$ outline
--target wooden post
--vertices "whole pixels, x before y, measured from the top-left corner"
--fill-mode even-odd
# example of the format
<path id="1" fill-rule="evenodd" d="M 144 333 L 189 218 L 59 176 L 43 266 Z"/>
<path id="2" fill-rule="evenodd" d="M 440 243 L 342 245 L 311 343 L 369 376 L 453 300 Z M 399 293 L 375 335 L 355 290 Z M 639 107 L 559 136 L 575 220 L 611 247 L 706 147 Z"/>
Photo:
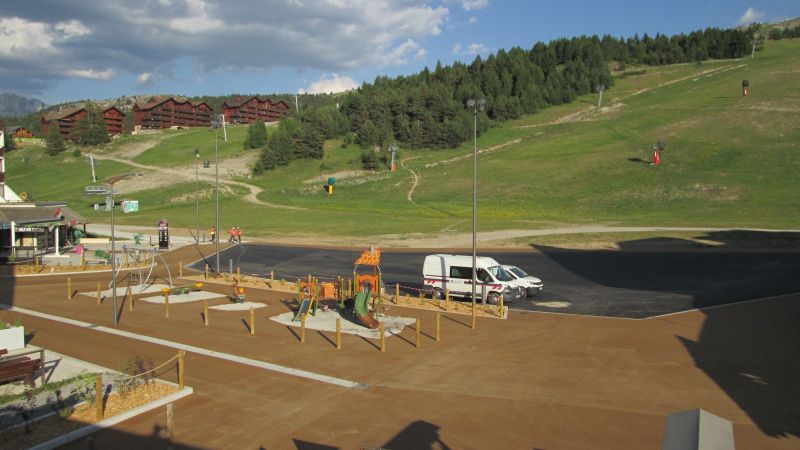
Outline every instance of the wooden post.
<path id="1" fill-rule="evenodd" d="M 204 318 L 204 325 L 207 326 L 209 325 L 209 313 L 208 304 L 207 300 L 204 300 L 204 310 L 203 314 Z"/>
<path id="2" fill-rule="evenodd" d="M 179 277 L 182 278 L 183 276 L 183 267 L 182 260 L 179 260 Z"/>
<path id="3" fill-rule="evenodd" d="M 184 379 L 185 369 L 185 351 L 181 349 L 178 353 L 178 367 L 179 389 L 183 389 L 185 385 Z"/>
<path id="4" fill-rule="evenodd" d="M 236 271 L 237 281 L 240 281 L 241 279 L 240 271 L 240 267 L 238 266 L 237 265 Z"/>
<path id="5" fill-rule="evenodd" d="M 270 285 L 273 289 L 274 287 L 274 270 L 271 270 L 270 273 Z"/>
<path id="6" fill-rule="evenodd" d="M 164 296 L 165 304 L 164 302 L 165 308 L 165 318 L 169 318 L 169 292 L 165 292 L 164 295 Z"/>
<path id="7" fill-rule="evenodd" d="M 250 306 L 250 334 L 253 335 L 255 334 L 255 319 L 254 306 Z"/>
<path id="8" fill-rule="evenodd" d="M 126 289 L 126 297 L 129 311 L 133 313 L 134 309 L 132 294 L 131 289 L 129 284 Z"/>
<path id="9" fill-rule="evenodd" d="M 384 322 L 380 322 L 380 327 L 379 325 L 380 333 L 380 349 L 381 353 L 386 351 L 385 340 L 385 329 Z"/>
<path id="10" fill-rule="evenodd" d="M 420 329 L 421 321 L 418 317 L 416 320 L 416 348 L 420 348 L 421 346 L 421 331 Z"/>
<path id="11" fill-rule="evenodd" d="M 68 277 L 67 280 L 67 300 L 71 300 L 72 296 L 72 290 L 71 277 Z"/>
<path id="12" fill-rule="evenodd" d="M 441 315 L 438 311 L 436 314 L 435 337 L 435 341 L 438 342 L 440 341 L 440 321 Z"/>
<path id="13" fill-rule="evenodd" d="M 336 322 L 336 349 L 341 349 L 341 319 L 337 317 Z"/>
<path id="14" fill-rule="evenodd" d="M 173 449 L 174 431 L 174 407 L 173 403 L 169 403 L 166 405 L 167 427 L 167 439 L 168 449 Z"/>
<path id="15" fill-rule="evenodd" d="M 396 283 L 396 287 L 395 294 L 394 303 L 397 304 L 399 300 L 399 283 Z"/>
<path id="16" fill-rule="evenodd" d="M 96 421 L 98 422 L 103 419 L 103 390 L 102 375 L 97 373 L 95 381 L 95 393 L 96 415 Z"/>
<path id="17" fill-rule="evenodd" d="M 204 277 L 205 280 L 208 280 L 209 274 L 209 268 L 208 264 L 205 264 Z"/>
<path id="18" fill-rule="evenodd" d="M 305 342 L 305 325 L 306 319 L 304 314 L 301 318 L 301 329 L 300 342 L 303 343 Z"/>
<path id="19" fill-rule="evenodd" d="M 504 303 L 504 297 L 501 293 L 499 300 L 499 316 L 502 320 L 503 317 Z"/>
<path id="20" fill-rule="evenodd" d="M 477 303 L 473 297 L 472 308 L 472 309 L 471 329 L 474 330 L 476 329 L 476 303 Z"/>
<path id="21" fill-rule="evenodd" d="M 449 311 L 450 301 L 450 294 L 449 289 L 446 289 L 445 292 L 445 310 L 448 311 Z"/>
<path id="22" fill-rule="evenodd" d="M 97 284 L 97 293 L 96 298 L 98 307 L 101 303 L 101 286 L 99 282 Z"/>

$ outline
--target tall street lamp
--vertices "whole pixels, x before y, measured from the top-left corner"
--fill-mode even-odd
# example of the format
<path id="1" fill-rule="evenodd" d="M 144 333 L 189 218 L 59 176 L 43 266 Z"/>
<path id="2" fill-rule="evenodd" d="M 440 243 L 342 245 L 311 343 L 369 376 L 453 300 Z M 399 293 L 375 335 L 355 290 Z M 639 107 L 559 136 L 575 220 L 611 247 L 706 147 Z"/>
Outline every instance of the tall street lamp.
<path id="1" fill-rule="evenodd" d="M 477 277 L 476 260 L 477 239 L 476 236 L 476 219 L 477 197 L 477 119 L 479 110 L 483 111 L 485 104 L 485 99 L 475 100 L 470 98 L 467 102 L 467 107 L 473 109 L 474 115 L 474 135 L 473 160 L 472 219 L 472 292 L 473 314 L 475 310 Z M 473 327 L 475 325 L 473 316 Z"/>
<path id="2" fill-rule="evenodd" d="M 196 229 L 195 240 L 199 245 L 199 187 L 198 168 L 198 164 L 200 156 L 199 153 L 199 149 L 196 148 L 194 151 L 195 153 L 195 163 L 196 185 Z"/>
<path id="3" fill-rule="evenodd" d="M 218 147 L 218 129 L 224 126 L 224 115 L 221 114 L 214 117 L 212 121 L 212 126 L 215 131 L 215 186 L 216 204 L 215 241 L 216 263 L 216 274 L 220 273 L 219 239 L 220 234 L 219 211 L 219 170 Z"/>
<path id="4" fill-rule="evenodd" d="M 112 293 L 113 323 L 116 327 L 118 323 L 118 315 L 116 299 L 116 279 L 117 275 L 116 266 L 115 239 L 115 216 L 114 211 L 115 207 L 114 202 L 114 184 L 123 179 L 133 176 L 139 176 L 139 173 L 129 173 L 109 178 L 106 182 L 107 188 L 107 192 L 110 198 L 111 214 L 111 250 L 112 272 Z"/>

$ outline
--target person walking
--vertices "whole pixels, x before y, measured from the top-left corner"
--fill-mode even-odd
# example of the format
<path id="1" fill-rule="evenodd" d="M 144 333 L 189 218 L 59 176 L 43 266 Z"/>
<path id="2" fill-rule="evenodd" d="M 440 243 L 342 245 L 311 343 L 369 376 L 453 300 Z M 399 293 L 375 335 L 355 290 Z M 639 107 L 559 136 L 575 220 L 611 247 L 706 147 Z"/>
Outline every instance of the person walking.
<path id="1" fill-rule="evenodd" d="M 215 242 L 216 233 L 216 229 L 215 226 L 211 226 L 210 231 L 209 229 L 210 236 L 210 240 L 212 243 Z"/>
<path id="2" fill-rule="evenodd" d="M 236 227 L 236 238 L 238 243 L 241 243 L 242 241 L 242 237 L 241 239 L 242 233 L 241 228 L 237 226 Z"/>
<path id="3" fill-rule="evenodd" d="M 229 234 L 229 243 L 235 243 L 236 241 L 236 228 L 235 226 L 231 228 Z"/>

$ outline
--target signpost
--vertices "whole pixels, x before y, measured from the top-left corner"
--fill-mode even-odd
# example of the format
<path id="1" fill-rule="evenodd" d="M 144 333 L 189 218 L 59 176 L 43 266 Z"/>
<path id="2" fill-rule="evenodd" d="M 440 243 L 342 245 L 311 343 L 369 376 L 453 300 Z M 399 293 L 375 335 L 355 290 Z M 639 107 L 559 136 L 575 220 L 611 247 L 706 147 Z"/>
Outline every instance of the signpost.
<path id="1" fill-rule="evenodd" d="M 168 222 L 162 218 L 159 222 L 158 227 L 159 249 L 164 250 L 169 249 L 169 229 Z"/>

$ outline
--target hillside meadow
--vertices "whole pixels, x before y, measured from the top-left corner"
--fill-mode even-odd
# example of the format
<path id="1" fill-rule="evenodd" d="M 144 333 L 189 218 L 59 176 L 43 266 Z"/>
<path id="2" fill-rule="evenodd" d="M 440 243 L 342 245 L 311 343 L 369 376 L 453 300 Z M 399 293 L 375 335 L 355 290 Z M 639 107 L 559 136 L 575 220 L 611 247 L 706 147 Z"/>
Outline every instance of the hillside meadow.
<path id="1" fill-rule="evenodd" d="M 754 58 L 659 67 L 631 67 L 615 73 L 615 86 L 604 92 L 602 108 L 598 108 L 596 94 L 494 127 L 478 138 L 478 230 L 535 229 L 577 224 L 648 226 L 795 228 L 800 206 L 795 189 L 800 183 L 800 93 L 796 88 L 800 69 L 800 40 L 772 41 Z M 258 187 L 260 202 L 292 207 L 288 209 L 246 201 L 247 187 L 222 183 L 220 209 L 222 230 L 238 224 L 250 236 L 378 236 L 463 232 L 471 230 L 472 142 L 455 149 L 400 150 L 402 165 L 397 172 L 359 172 L 361 148 L 329 140 L 323 160 L 299 160 L 258 177 L 236 176 L 237 181 Z M 105 159 L 97 168 L 98 180 L 129 172 L 151 172 L 161 167 L 184 171 L 188 176 L 151 190 L 132 179 L 121 185 L 120 199 L 139 199 L 140 213 L 119 215 L 118 224 L 154 225 L 165 216 L 173 226 L 195 228 L 194 148 L 213 163 L 214 132 L 207 129 L 167 131 L 161 135 L 126 136 L 93 153 L 127 159 L 146 168 Z M 40 147 L 28 147 L 8 153 L 8 183 L 18 192 L 27 192 L 37 200 L 63 200 L 92 222 L 108 222 L 108 213 L 90 208 L 99 199 L 83 196 L 83 187 L 92 184 L 86 157 L 73 155 L 72 149 L 56 157 L 47 156 Z M 246 126 L 228 128 L 228 141 L 217 140 L 221 160 L 255 156 L 259 151 L 242 149 Z M 204 169 L 199 191 L 201 226 L 205 230 L 215 219 L 212 168 Z M 659 140 L 666 142 L 661 166 L 650 166 L 653 145 Z M 321 181 L 334 174 L 337 178 L 333 196 L 325 195 Z M 741 86 L 744 78 L 750 81 L 750 96 L 742 97 Z"/>

